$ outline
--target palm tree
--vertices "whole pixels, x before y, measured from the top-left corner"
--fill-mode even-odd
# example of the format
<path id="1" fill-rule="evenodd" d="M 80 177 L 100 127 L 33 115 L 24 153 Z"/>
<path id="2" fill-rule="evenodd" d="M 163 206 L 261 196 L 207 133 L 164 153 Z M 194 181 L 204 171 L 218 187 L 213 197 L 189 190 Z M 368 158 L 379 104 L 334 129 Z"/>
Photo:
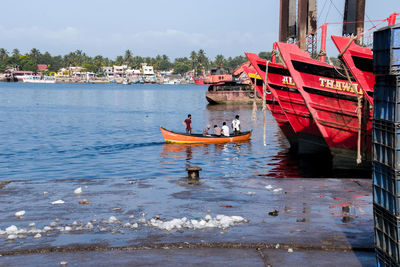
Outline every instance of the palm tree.
<path id="1" fill-rule="evenodd" d="M 0 60 L 4 62 L 6 61 L 8 57 L 8 53 L 6 49 L 2 48 L 0 48 Z"/>
<path id="2" fill-rule="evenodd" d="M 197 54 L 197 63 L 198 61 L 197 69 L 199 70 L 203 69 L 207 69 L 208 67 L 208 60 L 203 49 L 200 49 Z"/>
<path id="3" fill-rule="evenodd" d="M 39 58 L 41 54 L 39 50 L 35 48 L 32 48 L 29 55 L 34 61 L 38 61 Z"/>
<path id="4" fill-rule="evenodd" d="M 14 50 L 13 48 L 12 55 L 12 56 L 17 58 L 21 55 L 19 50 L 16 48 Z"/>
<path id="5" fill-rule="evenodd" d="M 224 68 L 226 64 L 226 60 L 223 55 L 220 54 L 216 56 L 213 64 L 216 67 L 221 67 L 222 65 Z"/>
<path id="6" fill-rule="evenodd" d="M 129 49 L 125 51 L 124 61 L 125 60 L 126 61 L 130 61 L 133 57 L 132 53 Z"/>
<path id="7" fill-rule="evenodd" d="M 192 51 L 190 57 L 190 58 L 192 62 L 192 69 L 194 69 L 195 70 L 197 66 L 197 55 L 195 51 Z M 196 72 L 195 75 L 196 77 Z"/>

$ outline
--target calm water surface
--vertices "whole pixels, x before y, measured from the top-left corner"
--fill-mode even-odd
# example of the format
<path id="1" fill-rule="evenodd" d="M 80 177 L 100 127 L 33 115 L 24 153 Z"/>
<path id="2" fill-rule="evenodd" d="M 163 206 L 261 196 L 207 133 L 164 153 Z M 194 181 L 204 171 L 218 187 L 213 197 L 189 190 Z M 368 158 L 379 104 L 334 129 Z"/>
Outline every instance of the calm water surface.
<path id="1" fill-rule="evenodd" d="M 188 85 L 167 85 L 65 84 L 46 85 L 40 84 L 0 83 L 0 137 L 3 142 L 0 143 L 0 180 L 88 179 L 105 178 L 120 178 L 135 179 L 168 176 L 182 177 L 186 175 L 185 167 L 189 164 L 200 165 L 203 169 L 201 175 L 211 177 L 234 177 L 243 178 L 256 175 L 275 177 L 325 177 L 331 174 L 326 166 L 302 160 L 288 154 L 288 144 L 268 111 L 266 117 L 267 124 L 266 146 L 263 145 L 263 114 L 259 106 L 256 121 L 252 120 L 252 105 L 208 105 L 205 99 L 206 86 Z M 229 124 L 238 113 L 244 129 L 253 129 L 253 137 L 249 143 L 216 145 L 199 145 L 165 144 L 159 129 L 159 125 L 177 131 L 184 131 L 182 123 L 188 113 L 192 113 L 192 122 L 195 132 L 200 132 L 208 123 L 221 125 L 224 120 Z"/>

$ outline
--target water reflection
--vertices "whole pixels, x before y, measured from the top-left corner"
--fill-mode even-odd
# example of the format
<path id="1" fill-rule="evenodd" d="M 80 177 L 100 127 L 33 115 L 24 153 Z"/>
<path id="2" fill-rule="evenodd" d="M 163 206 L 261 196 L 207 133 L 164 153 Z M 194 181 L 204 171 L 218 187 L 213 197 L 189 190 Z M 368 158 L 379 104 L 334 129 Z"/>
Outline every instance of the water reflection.
<path id="1" fill-rule="evenodd" d="M 280 130 L 271 114 L 267 112 L 266 117 L 266 135 L 267 145 L 263 146 L 263 113 L 258 106 L 256 120 L 252 120 L 253 106 L 248 104 L 234 105 L 225 104 L 219 105 L 209 105 L 206 106 L 203 124 L 220 125 L 225 121 L 229 126 L 235 115 L 239 114 L 243 129 L 253 129 L 253 134 L 251 140 L 245 143 L 209 144 L 210 145 L 196 144 L 165 144 L 161 153 L 162 159 L 169 159 L 171 163 L 178 164 L 194 164 L 203 166 L 209 171 L 217 175 L 223 173 L 230 173 L 238 177 L 253 175 L 280 178 L 329 177 L 369 177 L 368 174 L 353 174 L 336 172 L 332 172 L 331 159 L 329 155 L 307 156 L 299 156 L 292 152 L 285 137 Z"/>

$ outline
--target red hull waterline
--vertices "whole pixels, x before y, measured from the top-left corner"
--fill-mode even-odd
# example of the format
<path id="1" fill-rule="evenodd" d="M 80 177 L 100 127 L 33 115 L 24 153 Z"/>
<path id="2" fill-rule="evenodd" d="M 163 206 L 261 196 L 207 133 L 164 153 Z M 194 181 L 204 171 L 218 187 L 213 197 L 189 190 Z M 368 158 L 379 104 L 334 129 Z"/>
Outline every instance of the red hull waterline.
<path id="1" fill-rule="evenodd" d="M 364 115 L 361 124 L 362 133 L 361 144 L 361 149 L 363 160 L 361 164 L 357 164 L 358 125 L 359 123 L 357 112 L 358 108 L 358 94 L 363 94 L 359 84 L 353 77 L 351 82 L 355 87 L 355 91 L 351 86 L 343 70 L 323 62 L 311 58 L 308 53 L 303 51 L 293 44 L 278 43 L 278 47 L 281 55 L 294 81 L 322 135 L 329 147 L 333 160 L 333 168 L 338 169 L 370 169 L 371 149 L 371 132 L 372 128 L 371 117 L 372 113 L 367 101 L 363 104 L 362 113 Z"/>
<path id="2" fill-rule="evenodd" d="M 296 86 L 292 79 L 288 70 L 282 65 L 270 62 L 268 66 L 267 85 L 273 96 L 277 100 L 281 107 L 297 137 L 298 141 L 298 154 L 324 154 L 329 153 L 328 147 L 317 126 Z M 266 70 L 266 60 L 259 58 L 255 53 L 246 53 L 246 55 L 263 80 L 265 80 Z"/>
<path id="3" fill-rule="evenodd" d="M 274 97 L 268 89 L 266 96 L 266 105 L 269 110 L 277 123 L 282 132 L 287 139 L 291 147 L 291 150 L 297 150 L 298 142 L 296 134 L 289 122 L 286 116 L 278 102 Z M 247 75 L 253 86 L 256 86 L 257 93 L 262 97 L 263 93 L 263 81 L 254 68 L 243 67 L 243 69 Z"/>

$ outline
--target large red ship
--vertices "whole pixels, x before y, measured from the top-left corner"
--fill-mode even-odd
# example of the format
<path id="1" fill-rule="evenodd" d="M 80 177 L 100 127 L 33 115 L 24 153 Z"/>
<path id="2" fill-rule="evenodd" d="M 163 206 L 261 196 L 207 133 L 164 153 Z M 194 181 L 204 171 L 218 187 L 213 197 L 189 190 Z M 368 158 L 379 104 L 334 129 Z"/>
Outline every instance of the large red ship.
<path id="1" fill-rule="evenodd" d="M 333 167 L 345 169 L 362 168 L 370 168 L 371 146 L 372 114 L 370 106 L 368 101 L 364 101 L 364 90 L 368 94 L 369 88 L 362 88 L 352 75 L 345 70 L 311 58 L 309 54 L 300 49 L 297 45 L 278 42 L 277 46 L 282 57 L 317 126 L 328 145 L 333 158 Z M 362 162 L 358 161 L 362 158 Z"/>
<path id="2" fill-rule="evenodd" d="M 279 103 L 272 93 L 272 92 L 268 90 L 265 96 L 266 105 L 269 110 L 277 123 L 282 132 L 288 140 L 291 147 L 292 151 L 297 149 L 298 142 L 296 134 L 288 120 Z M 259 76 L 254 68 L 244 66 L 243 68 L 245 72 L 248 76 L 254 88 L 255 85 L 258 94 L 263 98 L 263 85 L 264 83 L 261 77 Z"/>
<path id="3" fill-rule="evenodd" d="M 268 63 L 267 85 L 273 96 L 277 100 L 281 107 L 297 137 L 298 143 L 298 154 L 312 154 L 327 153 L 329 152 L 328 147 L 318 128 L 292 78 L 287 68 L 280 64 L 274 63 L 275 59 L 274 57 L 272 61 Z M 255 53 L 246 53 L 246 55 L 263 80 L 265 80 L 267 68 L 266 67 L 267 61 L 258 57 Z"/>

